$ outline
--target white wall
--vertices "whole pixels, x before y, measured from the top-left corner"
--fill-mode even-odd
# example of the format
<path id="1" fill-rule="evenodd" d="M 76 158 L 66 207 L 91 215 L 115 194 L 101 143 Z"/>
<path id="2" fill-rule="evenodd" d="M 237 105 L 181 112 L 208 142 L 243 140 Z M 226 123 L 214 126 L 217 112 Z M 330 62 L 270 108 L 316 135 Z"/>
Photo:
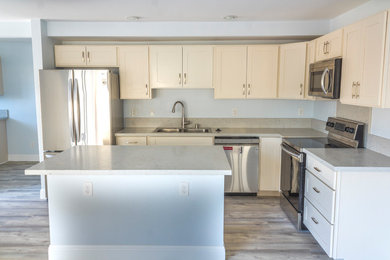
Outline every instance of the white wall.
<path id="1" fill-rule="evenodd" d="M 8 39 L 9 38 L 31 38 L 31 30 L 30 21 L 0 21 L 0 38 L 4 38 Z"/>
<path id="2" fill-rule="evenodd" d="M 178 117 L 182 114 L 180 107 L 174 115 L 171 111 L 172 107 L 176 100 L 185 101 L 186 117 L 199 118 L 225 118 L 229 117 L 248 118 L 299 118 L 297 117 L 309 118 L 313 117 L 313 101 L 277 100 L 215 100 L 213 94 L 213 90 L 209 89 L 187 90 L 182 89 L 176 90 L 172 89 L 170 90 L 165 89 L 161 90 L 153 90 L 153 99 L 149 100 L 126 100 L 124 103 L 124 117 L 132 117 L 133 110 L 133 117 Z M 233 110 L 237 111 L 236 116 L 233 116 Z M 301 109 L 304 115 L 298 114 Z"/>
<path id="3" fill-rule="evenodd" d="M 331 117 L 336 116 L 337 103 L 338 102 L 333 100 L 329 101 L 325 100 L 325 101 L 320 100 L 322 101 L 317 100 L 319 101 L 315 101 L 313 105 L 313 118 L 324 121 L 326 121 L 328 117 Z"/>

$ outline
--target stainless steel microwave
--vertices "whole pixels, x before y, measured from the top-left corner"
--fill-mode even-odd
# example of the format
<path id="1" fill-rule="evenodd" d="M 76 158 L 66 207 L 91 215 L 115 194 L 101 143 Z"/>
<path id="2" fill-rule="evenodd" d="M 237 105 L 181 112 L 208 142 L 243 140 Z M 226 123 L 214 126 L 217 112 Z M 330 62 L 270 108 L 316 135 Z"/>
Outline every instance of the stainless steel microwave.
<path id="1" fill-rule="evenodd" d="M 342 58 L 335 58 L 327 60 L 324 61 L 316 62 L 310 65 L 310 74 L 309 96 L 313 96 L 332 99 L 338 99 L 340 96 Z"/>

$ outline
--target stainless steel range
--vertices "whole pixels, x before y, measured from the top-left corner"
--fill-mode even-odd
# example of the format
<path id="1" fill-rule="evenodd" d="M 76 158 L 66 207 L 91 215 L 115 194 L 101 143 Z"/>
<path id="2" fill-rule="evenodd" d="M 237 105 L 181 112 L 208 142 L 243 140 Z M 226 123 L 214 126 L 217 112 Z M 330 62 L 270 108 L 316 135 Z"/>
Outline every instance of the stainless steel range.
<path id="1" fill-rule="evenodd" d="M 303 152 L 303 148 L 360 148 L 364 146 L 364 123 L 341 118 L 329 117 L 325 127 L 328 132 L 328 137 L 322 138 L 284 138 L 282 143 L 281 188 L 281 206 L 286 214 L 297 228 L 299 230 L 307 230 L 303 223 L 303 210 L 304 192 L 306 155 Z"/>

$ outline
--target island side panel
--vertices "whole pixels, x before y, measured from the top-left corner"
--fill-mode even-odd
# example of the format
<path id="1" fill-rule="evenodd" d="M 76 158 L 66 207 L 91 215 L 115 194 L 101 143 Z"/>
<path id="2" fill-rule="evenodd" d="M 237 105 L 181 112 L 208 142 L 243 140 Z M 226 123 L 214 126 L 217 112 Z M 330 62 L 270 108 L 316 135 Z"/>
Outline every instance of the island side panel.
<path id="1" fill-rule="evenodd" d="M 136 259 L 161 259 L 165 257 L 172 259 L 225 259 L 225 252 L 223 240 L 224 212 L 224 175 L 105 175 L 101 176 L 91 175 L 48 175 L 50 235 L 50 242 L 49 255 L 51 260 L 66 259 L 98 259 L 128 259 L 132 257 Z M 85 195 L 84 187 L 92 183 L 92 196 Z M 183 191 L 188 183 L 188 197 Z"/>

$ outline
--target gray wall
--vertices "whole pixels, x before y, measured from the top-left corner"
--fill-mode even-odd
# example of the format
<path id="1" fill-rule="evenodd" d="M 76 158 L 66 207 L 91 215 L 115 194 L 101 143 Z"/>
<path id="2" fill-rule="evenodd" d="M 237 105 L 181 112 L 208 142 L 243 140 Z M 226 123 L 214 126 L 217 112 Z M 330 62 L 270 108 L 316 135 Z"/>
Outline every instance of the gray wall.
<path id="1" fill-rule="evenodd" d="M 31 40 L 2 40 L 0 43 L 0 56 L 2 61 L 4 92 L 4 96 L 0 96 L 0 109 L 9 109 L 9 118 L 6 123 L 7 125 L 7 135 L 9 159 L 14 160 L 37 160 L 38 149 L 37 146 L 37 129 L 36 124 L 35 101 L 32 53 L 32 49 Z"/>

